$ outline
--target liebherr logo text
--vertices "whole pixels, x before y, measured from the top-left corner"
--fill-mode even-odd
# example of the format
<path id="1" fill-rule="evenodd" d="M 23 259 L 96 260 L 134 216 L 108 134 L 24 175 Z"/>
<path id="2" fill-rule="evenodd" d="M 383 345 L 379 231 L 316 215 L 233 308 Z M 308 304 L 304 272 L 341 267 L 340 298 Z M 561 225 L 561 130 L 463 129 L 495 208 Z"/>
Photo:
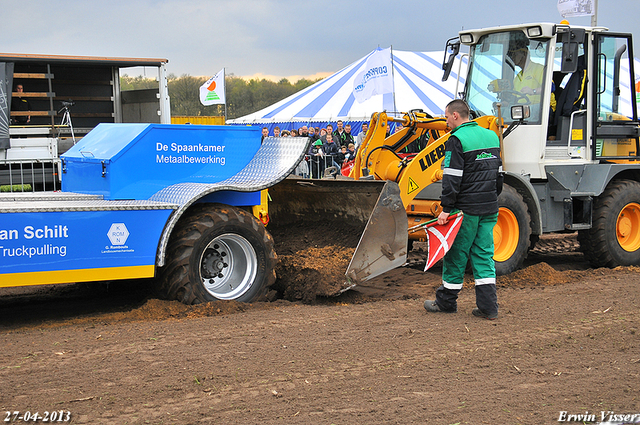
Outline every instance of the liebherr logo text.
<path id="1" fill-rule="evenodd" d="M 435 149 L 428 153 L 425 157 L 420 159 L 419 161 L 421 168 L 421 172 L 426 170 L 439 160 L 444 157 L 445 153 L 445 147 L 443 143 Z"/>

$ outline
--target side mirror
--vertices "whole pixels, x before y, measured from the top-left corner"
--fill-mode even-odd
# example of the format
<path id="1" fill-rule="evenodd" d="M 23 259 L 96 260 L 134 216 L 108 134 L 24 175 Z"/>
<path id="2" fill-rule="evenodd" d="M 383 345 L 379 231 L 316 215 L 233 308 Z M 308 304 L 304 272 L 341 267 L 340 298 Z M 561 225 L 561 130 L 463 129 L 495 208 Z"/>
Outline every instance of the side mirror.
<path id="1" fill-rule="evenodd" d="M 442 81 L 446 81 L 449 76 L 454 63 L 454 61 L 460 50 L 460 41 L 458 37 L 454 37 L 446 41 L 445 53 L 442 68 L 444 71 Z"/>

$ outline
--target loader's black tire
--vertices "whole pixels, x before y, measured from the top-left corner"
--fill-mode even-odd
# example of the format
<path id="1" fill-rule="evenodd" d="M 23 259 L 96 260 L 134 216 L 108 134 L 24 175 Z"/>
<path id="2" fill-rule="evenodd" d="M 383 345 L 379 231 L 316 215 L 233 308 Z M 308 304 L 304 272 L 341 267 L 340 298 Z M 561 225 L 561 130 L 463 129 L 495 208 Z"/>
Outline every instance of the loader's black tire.
<path id="1" fill-rule="evenodd" d="M 249 213 L 241 209 L 218 204 L 204 204 L 195 206 L 180 219 L 170 238 L 167 248 L 167 259 L 164 266 L 159 271 L 159 288 L 160 296 L 187 304 L 195 304 L 217 300 L 234 300 L 244 302 L 250 302 L 261 299 L 275 281 L 275 268 L 277 261 L 273 239 L 262 223 Z"/>
<path id="2" fill-rule="evenodd" d="M 592 227 L 587 230 L 579 231 L 578 238 L 580 249 L 593 267 L 613 267 L 631 265 L 640 265 L 640 183 L 632 180 L 620 180 L 611 182 L 601 195 L 594 200 Z"/>
<path id="3" fill-rule="evenodd" d="M 503 275 L 511 273 L 519 269 L 522 265 L 528 254 L 531 241 L 531 220 L 527 205 L 524 201 L 522 196 L 512 187 L 508 185 L 504 185 L 503 190 L 498 199 L 500 211 L 499 212 L 498 222 L 494 230 L 494 256 L 496 272 L 497 275 Z"/>

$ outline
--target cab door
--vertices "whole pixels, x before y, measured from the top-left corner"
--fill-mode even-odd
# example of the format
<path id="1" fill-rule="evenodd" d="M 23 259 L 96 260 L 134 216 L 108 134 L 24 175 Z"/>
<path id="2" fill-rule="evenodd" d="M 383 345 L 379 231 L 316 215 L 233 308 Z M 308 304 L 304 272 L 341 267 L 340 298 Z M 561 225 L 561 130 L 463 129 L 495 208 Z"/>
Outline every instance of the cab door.
<path id="1" fill-rule="evenodd" d="M 609 160 L 638 160 L 640 148 L 638 142 L 639 131 L 634 76 L 633 46 L 631 36 L 627 34 L 598 33 L 595 37 L 595 86 L 593 91 L 594 101 L 594 157 L 598 159 Z"/>

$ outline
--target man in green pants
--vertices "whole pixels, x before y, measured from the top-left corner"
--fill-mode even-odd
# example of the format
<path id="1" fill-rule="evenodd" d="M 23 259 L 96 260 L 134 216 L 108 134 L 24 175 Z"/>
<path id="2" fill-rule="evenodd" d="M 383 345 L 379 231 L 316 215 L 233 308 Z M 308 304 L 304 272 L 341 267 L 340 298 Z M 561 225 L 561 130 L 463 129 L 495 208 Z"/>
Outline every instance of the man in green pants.
<path id="1" fill-rule="evenodd" d="M 481 127 L 475 122 L 469 120 L 469 108 L 463 100 L 457 99 L 447 105 L 445 112 L 448 127 L 452 129 L 450 137 L 445 143 L 445 154 L 442 187 L 441 203 L 443 210 L 438 217 L 438 224 L 446 224 L 453 209 L 463 210 L 464 218 L 455 240 L 443 261 L 442 285 L 436 290 L 435 300 L 425 300 L 424 307 L 429 312 L 457 312 L 457 297 L 463 286 L 464 272 L 470 258 L 475 280 L 476 302 L 477 307 L 472 312 L 474 316 L 493 320 L 498 317 L 498 310 L 494 261 L 493 228 L 497 221 L 498 211 L 498 196 L 502 189 L 502 178 L 499 139 L 495 132 Z"/>

